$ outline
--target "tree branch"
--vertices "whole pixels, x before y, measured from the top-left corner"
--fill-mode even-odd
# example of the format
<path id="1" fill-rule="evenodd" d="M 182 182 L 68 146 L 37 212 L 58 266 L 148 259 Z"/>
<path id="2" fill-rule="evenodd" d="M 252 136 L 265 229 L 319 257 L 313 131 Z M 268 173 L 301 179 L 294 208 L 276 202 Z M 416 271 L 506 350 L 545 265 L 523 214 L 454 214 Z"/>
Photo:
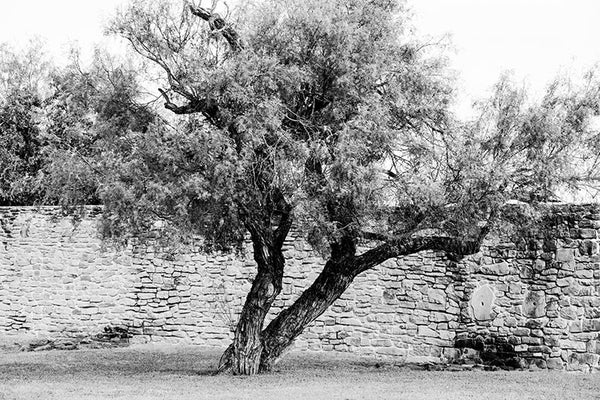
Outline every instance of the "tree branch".
<path id="1" fill-rule="evenodd" d="M 190 114 L 199 112 L 203 111 L 202 103 L 197 101 L 191 102 L 182 106 L 179 106 L 172 102 L 169 97 L 165 90 L 158 88 L 159 91 L 165 100 L 164 107 L 169 110 L 177 114 Z"/>
<path id="2" fill-rule="evenodd" d="M 409 255 L 426 250 L 430 250 L 445 251 L 449 256 L 460 258 L 478 252 L 485 237 L 489 232 L 490 228 L 486 225 L 481 230 L 477 238 L 471 239 L 463 239 L 452 237 L 430 236 L 414 237 L 406 236 L 397 238 L 393 240 L 388 239 L 386 242 L 356 257 L 354 264 L 356 267 L 356 274 L 360 273 L 374 267 L 391 258 Z"/>
<path id="3" fill-rule="evenodd" d="M 291 207 L 286 202 L 286 209 L 284 210 L 278 225 L 274 232 L 274 240 L 276 248 L 282 248 L 285 240 L 291 228 L 293 223 L 293 219 L 291 215 Z"/>
<path id="4" fill-rule="evenodd" d="M 233 52 L 240 52 L 244 47 L 238 32 L 229 24 L 219 14 L 201 7 L 197 7 L 193 5 L 190 5 L 190 10 L 192 14 L 208 22 L 210 28 L 213 33 L 219 33 L 223 36 L 230 46 L 230 47 Z"/>
<path id="5" fill-rule="evenodd" d="M 187 99 L 189 103 L 182 105 L 178 105 L 172 102 L 165 90 L 159 89 L 162 96 L 165 100 L 165 108 L 176 114 L 184 114 L 201 113 L 214 125 L 223 129 L 222 121 L 220 121 L 218 108 L 207 99 L 198 98 L 187 91 L 181 85 L 175 78 L 166 64 L 160 60 L 154 59 L 167 73 L 172 90 Z M 238 52 L 244 48 L 240 37 L 236 30 L 229 24 L 219 14 L 214 12 L 214 7 L 210 10 L 192 5 L 188 6 L 192 14 L 208 22 L 210 29 L 214 34 L 219 33 L 225 38 L 233 52 Z"/>

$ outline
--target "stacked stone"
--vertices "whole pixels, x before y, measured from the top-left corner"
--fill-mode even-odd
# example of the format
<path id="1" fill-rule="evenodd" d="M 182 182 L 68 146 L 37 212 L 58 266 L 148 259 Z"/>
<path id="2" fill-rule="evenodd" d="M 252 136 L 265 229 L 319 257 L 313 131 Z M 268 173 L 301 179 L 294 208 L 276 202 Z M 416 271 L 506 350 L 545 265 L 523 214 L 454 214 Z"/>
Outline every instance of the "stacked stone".
<path id="1" fill-rule="evenodd" d="M 600 356 L 600 237 L 600 215 L 595 207 L 568 207 L 557 211 L 562 220 L 555 236 L 542 237 L 526 247 L 497 239 L 486 244 L 482 252 L 459 263 L 447 260 L 441 253 L 426 252 L 387 262 L 358 276 L 348 290 L 297 339 L 296 349 L 314 351 L 342 351 L 393 359 L 419 361 L 453 360 L 463 362 L 482 362 L 511 366 L 586 370 L 597 369 Z M 45 337 L 88 335 L 102 332 L 105 326 L 121 326 L 134 334 L 133 341 L 188 343 L 220 347 L 227 347 L 255 272 L 249 243 L 241 255 L 206 255 L 194 250 L 170 255 L 151 245 L 136 245 L 120 251 L 104 249 L 96 231 L 98 209 L 90 208 L 86 217 L 74 224 L 72 220 L 58 217 L 56 208 L 0 208 L 0 333 L 32 332 Z M 285 243 L 286 267 L 282 292 L 267 317 L 267 323 L 284 308 L 292 304 L 316 277 L 322 268 L 323 260 L 294 232 Z"/>
<path id="2" fill-rule="evenodd" d="M 487 362 L 525 367 L 590 371 L 598 369 L 600 346 L 598 342 L 600 329 L 600 266 L 599 243 L 597 232 L 600 227 L 600 216 L 594 207 L 567 207 L 564 211 L 568 216 L 560 227 L 563 232 L 557 237 L 542 238 L 535 249 L 518 250 L 513 243 L 495 244 L 467 262 L 469 274 L 466 296 L 469 306 L 463 308 L 462 321 L 457 338 L 457 346 L 471 349 L 459 354 L 482 359 Z"/>
<path id="3" fill-rule="evenodd" d="M 227 329 L 222 326 L 215 326 L 216 321 L 205 317 L 205 310 L 215 302 L 203 301 L 198 290 L 203 293 L 212 286 L 207 280 L 206 256 L 195 254 L 168 256 L 155 252 L 153 247 L 142 248 L 134 252 L 138 280 L 131 294 L 131 299 L 135 313 L 133 328 L 137 340 L 176 343 L 185 342 L 220 345 L 222 343 L 212 343 L 215 336 L 219 339 L 227 336 Z M 199 338 L 199 329 L 205 335 Z M 218 261 L 212 264 L 221 267 Z"/>
<path id="4" fill-rule="evenodd" d="M 391 260 L 357 277 L 349 289 L 296 340 L 295 348 L 316 351 L 341 351 L 401 360 L 422 360 L 431 361 L 437 359 L 454 346 L 454 329 L 458 327 L 459 306 L 462 296 L 460 292 L 461 280 L 456 278 L 458 266 L 449 267 L 439 254 L 428 252 L 396 260 Z M 308 256 L 310 248 L 300 239 L 294 239 L 289 245 L 287 256 L 289 266 L 284 279 L 284 289 L 280 299 L 275 303 L 270 315 L 275 315 L 286 305 L 291 304 L 316 277 L 322 265 L 322 260 Z"/>
<path id="5" fill-rule="evenodd" d="M 49 207 L 39 209 L 25 208 L 0 208 L 4 246 L 0 256 L 0 328 L 6 332 L 34 333 L 48 336 L 69 335 L 84 335 L 100 332 L 106 326 L 115 325 L 127 318 L 127 308 L 120 302 L 130 292 L 131 272 L 119 260 L 123 256 L 115 252 L 100 252 L 101 243 L 97 236 L 94 209 L 89 209 L 91 217 L 78 222 L 68 219 L 55 219 L 57 209 Z"/>

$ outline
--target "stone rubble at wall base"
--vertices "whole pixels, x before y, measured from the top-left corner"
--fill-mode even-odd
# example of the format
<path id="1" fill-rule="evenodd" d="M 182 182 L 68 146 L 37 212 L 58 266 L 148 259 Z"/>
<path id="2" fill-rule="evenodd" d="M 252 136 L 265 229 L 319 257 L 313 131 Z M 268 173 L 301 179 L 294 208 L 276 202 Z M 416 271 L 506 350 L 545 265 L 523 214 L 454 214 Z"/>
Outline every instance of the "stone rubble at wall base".
<path id="1" fill-rule="evenodd" d="M 447 260 L 441 253 L 425 252 L 390 261 L 358 276 L 348 291 L 301 335 L 295 343 L 295 350 L 350 352 L 397 361 L 479 363 L 502 367 L 556 369 L 591 371 L 600 369 L 600 212 L 597 206 L 564 206 L 556 210 L 564 233 L 559 239 L 545 240 L 536 247 L 489 241 L 481 252 L 458 263 Z M 69 218 L 60 217 L 58 208 L 3 207 L 0 211 L 0 335 L 27 333 L 40 337 L 74 337 L 97 334 L 106 326 L 124 327 L 132 334 L 131 343 L 153 342 L 225 347 L 230 343 L 235 322 L 251 283 L 255 268 L 248 248 L 245 256 L 207 255 L 196 252 L 167 256 L 151 246 L 130 247 L 122 251 L 104 249 L 95 229 L 101 209 L 89 207 L 85 218 L 75 223 Z M 285 243 L 286 267 L 283 291 L 270 312 L 268 320 L 291 304 L 318 274 L 323 262 L 301 238 L 292 235 Z"/>

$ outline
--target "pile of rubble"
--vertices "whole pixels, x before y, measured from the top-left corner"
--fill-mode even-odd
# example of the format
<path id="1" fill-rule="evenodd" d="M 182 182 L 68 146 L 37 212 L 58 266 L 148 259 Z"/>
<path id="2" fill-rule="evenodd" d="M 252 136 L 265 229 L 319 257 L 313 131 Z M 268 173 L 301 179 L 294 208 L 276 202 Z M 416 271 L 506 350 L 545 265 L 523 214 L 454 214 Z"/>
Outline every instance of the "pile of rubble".
<path id="1" fill-rule="evenodd" d="M 42 339 L 33 341 L 21 347 L 21 351 L 37 351 L 60 350 L 67 350 L 90 349 L 104 348 L 125 347 L 129 345 L 129 339 L 133 336 L 124 328 L 107 326 L 101 333 L 90 336 L 63 338 L 53 340 L 47 339 Z"/>

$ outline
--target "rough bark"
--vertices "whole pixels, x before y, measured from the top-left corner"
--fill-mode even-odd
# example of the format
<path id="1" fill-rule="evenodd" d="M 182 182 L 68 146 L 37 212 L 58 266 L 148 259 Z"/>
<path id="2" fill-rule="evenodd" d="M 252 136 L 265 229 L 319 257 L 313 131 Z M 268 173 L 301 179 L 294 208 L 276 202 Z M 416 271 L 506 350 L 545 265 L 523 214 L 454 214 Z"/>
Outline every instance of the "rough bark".
<path id="1" fill-rule="evenodd" d="M 306 327 L 323 313 L 346 290 L 353 280 L 354 276 L 348 268 L 344 268 L 343 264 L 329 260 L 326 264 L 322 272 L 315 281 L 300 297 L 294 304 L 280 313 L 268 326 L 263 333 L 263 350 L 261 360 L 260 371 L 269 371 L 282 355 L 291 345 L 297 336 L 299 336 Z"/>
<path id="2" fill-rule="evenodd" d="M 257 264 L 257 273 L 242 310 L 236 329 L 233 342 L 224 353 L 220 361 L 219 372 L 230 371 L 234 374 L 247 375 L 252 375 L 259 372 L 261 356 L 263 351 L 262 333 L 265 318 L 273 303 L 281 291 L 285 260 L 282 250 L 283 243 L 291 226 L 289 215 L 285 212 L 276 230 L 264 229 L 258 224 L 247 223 L 247 226 L 251 234 L 253 245 L 254 258 Z"/>
<path id="3" fill-rule="evenodd" d="M 262 350 L 261 332 L 263 328 L 265 318 L 273 302 L 281 291 L 284 262 L 281 246 L 289 229 L 287 222 L 289 215 L 285 215 L 284 224 L 273 234 L 253 223 L 248 223 L 248 228 L 251 234 L 254 250 L 254 257 L 257 264 L 257 273 L 242 309 L 236 329 L 233 342 L 221 357 L 219 372 L 228 370 L 236 374 L 251 375 L 258 372 Z M 207 98 L 197 97 L 180 85 L 166 64 L 158 62 L 167 73 L 171 86 L 171 90 L 189 101 L 183 105 L 178 105 L 172 102 L 167 92 L 159 89 L 165 101 L 165 108 L 176 114 L 202 113 L 210 123 L 219 128 L 226 128 L 239 147 L 240 134 L 235 122 L 227 123 L 221 119 L 219 107 Z M 230 46 L 232 52 L 239 52 L 244 48 L 239 34 L 219 14 L 207 9 L 190 5 L 190 13 L 208 22 L 210 29 L 213 33 L 222 35 Z"/>
<path id="4" fill-rule="evenodd" d="M 273 302 L 281 291 L 284 265 L 284 258 L 281 250 L 276 248 L 263 237 L 258 240 L 253 240 L 254 256 L 257 266 L 257 273 L 240 315 L 232 344 L 224 354 L 221 360 L 220 371 L 231 370 L 232 374 L 251 375 L 256 374 L 259 370 L 260 359 L 263 349 L 261 334 L 266 316 Z"/>

